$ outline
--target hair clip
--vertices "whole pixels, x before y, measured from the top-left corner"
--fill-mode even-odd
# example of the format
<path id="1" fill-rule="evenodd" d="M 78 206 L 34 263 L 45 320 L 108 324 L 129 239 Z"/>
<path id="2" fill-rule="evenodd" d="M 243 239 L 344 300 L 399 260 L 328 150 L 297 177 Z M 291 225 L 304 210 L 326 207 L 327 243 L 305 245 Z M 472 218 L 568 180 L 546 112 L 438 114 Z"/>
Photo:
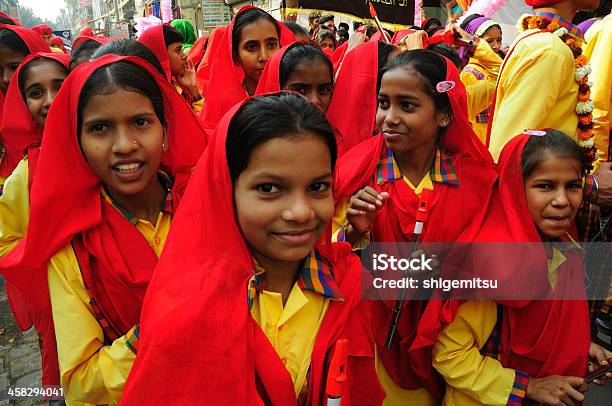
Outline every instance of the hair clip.
<path id="1" fill-rule="evenodd" d="M 440 93 L 445 93 L 453 89 L 456 85 L 455 81 L 449 80 L 445 81 L 442 81 L 438 83 L 437 82 L 436 89 L 439 94 Z"/>
<path id="2" fill-rule="evenodd" d="M 542 130 L 538 130 L 528 129 L 523 132 L 523 134 L 527 135 L 536 136 L 546 136 L 547 134 L 547 132 Z"/>

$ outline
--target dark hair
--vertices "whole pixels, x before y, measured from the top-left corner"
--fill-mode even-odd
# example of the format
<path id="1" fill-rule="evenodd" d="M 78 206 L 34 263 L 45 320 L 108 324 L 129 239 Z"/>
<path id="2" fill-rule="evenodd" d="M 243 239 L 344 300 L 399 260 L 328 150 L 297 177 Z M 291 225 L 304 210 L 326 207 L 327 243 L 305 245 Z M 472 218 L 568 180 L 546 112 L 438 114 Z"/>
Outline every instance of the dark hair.
<path id="1" fill-rule="evenodd" d="M 409 67 L 415 70 L 422 78 L 422 89 L 432 97 L 435 105 L 436 111 L 452 113 L 452 107 L 447 93 L 440 93 L 436 91 L 436 84 L 446 80 L 447 66 L 443 57 L 431 51 L 430 50 L 414 50 L 404 51 L 389 61 L 380 72 L 381 80 L 385 73 L 397 68 L 402 68 Z"/>
<path id="2" fill-rule="evenodd" d="M 441 22 L 438 18 L 434 17 L 433 17 L 429 19 L 426 24 L 423 25 L 423 30 L 427 31 L 435 26 L 442 27 L 442 23 Z"/>
<path id="3" fill-rule="evenodd" d="M 91 57 L 92 61 L 104 55 L 111 54 L 123 56 L 135 56 L 145 60 L 164 76 L 166 75 L 161 64 L 153 52 L 145 45 L 135 40 L 127 39 L 122 39 L 120 40 L 114 40 L 101 46 L 101 47 L 97 49 Z"/>
<path id="4" fill-rule="evenodd" d="M 299 35 L 303 35 L 304 36 L 309 37 L 309 33 L 307 32 L 305 28 L 295 22 L 291 21 L 286 21 L 282 23 L 293 32 L 296 37 Z"/>
<path id="5" fill-rule="evenodd" d="M 99 68 L 88 78 L 82 89 L 79 97 L 77 125 L 79 137 L 81 129 L 83 111 L 91 98 L 95 95 L 109 95 L 119 89 L 137 92 L 150 99 L 154 108 L 157 117 L 164 126 L 166 122 L 165 117 L 163 95 L 155 80 L 151 74 L 142 67 L 128 61 L 120 61 Z"/>
<path id="6" fill-rule="evenodd" d="M 30 50 L 24 41 L 20 38 L 18 34 L 11 30 L 7 28 L 0 28 L 0 48 L 7 48 L 24 56 L 26 56 L 32 52 Z"/>
<path id="7" fill-rule="evenodd" d="M 382 75 L 382 70 L 388 62 L 390 53 L 398 49 L 393 45 L 380 41 L 378 43 L 378 69 L 379 73 L 377 78 L 377 82 L 376 93 L 378 94 L 380 87 L 380 82 Z"/>
<path id="8" fill-rule="evenodd" d="M 316 38 L 316 42 L 319 43 L 327 39 L 332 39 L 332 42 L 333 40 L 335 46 L 337 46 L 337 41 L 333 32 L 327 29 L 321 29 L 318 33 Z"/>
<path id="9" fill-rule="evenodd" d="M 167 47 L 174 43 L 183 42 L 183 36 L 181 32 L 173 27 L 164 25 L 163 28 L 163 34 L 165 47 Z"/>
<path id="10" fill-rule="evenodd" d="M 67 76 L 69 72 L 68 68 L 61 63 L 53 59 L 49 58 L 42 57 L 38 57 L 31 60 L 22 67 L 17 78 L 18 82 L 17 83 L 19 87 L 21 95 L 24 101 L 26 101 L 25 86 L 25 82 L 28 74 L 31 68 L 42 65 L 45 63 L 50 63 L 54 64 L 59 67 Z"/>
<path id="11" fill-rule="evenodd" d="M 334 21 L 335 17 L 331 14 L 326 14 L 328 15 L 322 15 L 319 19 L 319 24 L 322 25 L 327 22 L 330 21 Z"/>
<path id="12" fill-rule="evenodd" d="M 338 37 L 340 37 L 343 43 L 349 40 L 349 34 L 347 30 L 345 29 L 339 29 L 337 33 Z"/>
<path id="13" fill-rule="evenodd" d="M 456 66 L 458 70 L 462 70 L 462 62 L 461 58 L 459 54 L 453 47 L 446 43 L 442 42 L 438 42 L 428 46 L 427 49 L 443 56 L 447 58 Z"/>
<path id="14" fill-rule="evenodd" d="M 235 62 L 239 61 L 238 55 L 240 38 L 242 30 L 247 26 L 262 18 L 267 20 L 275 26 L 280 43 L 281 34 L 281 30 L 276 20 L 268 13 L 258 8 L 254 8 L 243 11 L 235 17 L 232 33 L 232 56 Z"/>
<path id="15" fill-rule="evenodd" d="M 227 163 L 231 180 L 234 184 L 241 173 L 247 168 L 252 151 L 258 146 L 272 139 L 297 137 L 301 134 L 310 133 L 322 139 L 328 147 L 330 152 L 332 171 L 336 162 L 337 149 L 334 131 L 323 113 L 306 99 L 296 94 L 287 92 L 280 92 L 274 94 L 255 97 L 241 107 L 231 121 L 228 130 L 226 146 Z"/>
<path id="16" fill-rule="evenodd" d="M 279 82 L 282 89 L 297 65 L 306 62 L 311 62 L 317 60 L 323 63 L 328 67 L 332 81 L 334 76 L 332 63 L 323 52 L 320 48 L 312 44 L 296 43 L 290 46 L 285 52 L 281 60 L 279 70 Z"/>
<path id="17" fill-rule="evenodd" d="M 81 64 L 89 61 L 96 50 L 101 47 L 100 43 L 94 40 L 89 39 L 84 41 L 75 48 L 72 49 L 70 62 L 69 66 L 71 71 Z"/>
<path id="18" fill-rule="evenodd" d="M 363 25 L 364 25 L 364 23 L 359 21 L 353 21 L 353 30 L 355 31 Z"/>
<path id="19" fill-rule="evenodd" d="M 311 23 L 315 20 L 320 18 L 322 13 L 314 11 L 309 14 L 308 19 L 309 23 Z"/>
<path id="20" fill-rule="evenodd" d="M 345 29 L 347 32 L 349 29 L 349 25 L 347 23 L 343 22 L 342 22 L 338 24 L 338 28 L 341 29 Z"/>
<path id="21" fill-rule="evenodd" d="M 546 135 L 542 136 L 531 136 L 524 147 L 521 158 L 521 170 L 524 181 L 531 175 L 544 160 L 549 153 L 562 158 L 573 159 L 580 163 L 580 174 L 584 175 L 588 166 L 584 150 L 570 137 L 561 131 L 552 129 L 545 129 Z"/>
<path id="22" fill-rule="evenodd" d="M 484 17 L 483 15 L 479 14 L 470 14 L 469 16 L 465 17 L 460 26 L 461 29 L 466 30 L 466 29 L 469 24 L 469 23 L 478 18 Z"/>

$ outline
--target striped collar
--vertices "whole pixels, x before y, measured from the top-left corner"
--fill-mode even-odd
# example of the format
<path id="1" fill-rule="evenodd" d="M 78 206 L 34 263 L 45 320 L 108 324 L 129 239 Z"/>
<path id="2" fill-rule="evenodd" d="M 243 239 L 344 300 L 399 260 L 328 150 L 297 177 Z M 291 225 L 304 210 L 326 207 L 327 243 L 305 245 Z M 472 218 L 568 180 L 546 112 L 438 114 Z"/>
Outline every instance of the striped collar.
<path id="1" fill-rule="evenodd" d="M 569 34 L 584 42 L 585 41 L 584 34 L 577 26 L 557 15 L 553 13 L 547 12 L 534 12 L 534 15 L 547 18 L 563 27 L 568 30 Z"/>
<path id="2" fill-rule="evenodd" d="M 438 147 L 436 153 L 432 167 L 429 173 L 432 181 L 434 182 L 456 186 L 459 186 L 458 178 L 450 157 L 442 148 Z M 378 185 L 401 179 L 402 175 L 390 149 L 386 147 L 377 166 L 376 179 Z"/>
<path id="3" fill-rule="evenodd" d="M 331 267 L 328 261 L 314 248 L 313 251 L 304 259 L 301 270 L 298 276 L 297 283 L 300 289 L 317 293 L 327 298 L 340 302 L 344 302 L 343 295 L 335 281 Z M 265 289 L 265 269 L 258 265 L 255 259 L 255 273 L 249 282 L 248 295 L 249 310 L 252 307 L 254 299 L 258 293 Z"/>
<path id="4" fill-rule="evenodd" d="M 165 200 L 162 203 L 160 212 L 173 214 L 172 195 L 172 181 L 168 175 L 161 171 L 158 171 L 158 178 L 162 186 L 166 192 Z M 111 197 L 106 190 L 104 184 L 101 187 L 101 194 L 106 201 L 114 206 L 119 212 L 123 214 L 128 221 L 135 225 L 138 223 L 138 218 L 134 216 L 118 202 Z"/>

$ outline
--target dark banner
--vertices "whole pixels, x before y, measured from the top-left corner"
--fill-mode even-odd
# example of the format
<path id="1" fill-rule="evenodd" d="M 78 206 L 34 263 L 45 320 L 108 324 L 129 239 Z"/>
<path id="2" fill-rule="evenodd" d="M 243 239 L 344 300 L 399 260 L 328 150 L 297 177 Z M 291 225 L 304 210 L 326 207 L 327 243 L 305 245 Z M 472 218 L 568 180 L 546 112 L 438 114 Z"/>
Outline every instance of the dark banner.
<path id="1" fill-rule="evenodd" d="M 386 23 L 408 25 L 412 25 L 414 21 L 414 0 L 373 0 L 372 2 L 380 20 Z M 363 18 L 370 18 L 369 7 L 366 0 L 298 0 L 298 7 L 307 9 L 326 10 L 348 14 Z M 424 6 L 438 7 L 440 5 L 439 1 L 424 0 Z"/>

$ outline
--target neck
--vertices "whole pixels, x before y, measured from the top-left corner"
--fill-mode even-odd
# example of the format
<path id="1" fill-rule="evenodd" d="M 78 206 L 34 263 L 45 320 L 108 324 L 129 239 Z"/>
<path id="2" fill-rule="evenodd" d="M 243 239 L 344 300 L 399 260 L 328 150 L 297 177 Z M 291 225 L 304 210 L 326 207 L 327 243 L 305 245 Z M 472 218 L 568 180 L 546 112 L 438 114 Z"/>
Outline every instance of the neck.
<path id="1" fill-rule="evenodd" d="M 156 176 L 154 176 L 148 186 L 140 194 L 127 196 L 114 192 L 113 190 L 107 189 L 108 194 L 134 217 L 148 221 L 155 226 L 165 194 L 165 192 Z"/>
<path id="2" fill-rule="evenodd" d="M 403 176 L 405 176 L 414 186 L 418 185 L 423 178 L 431 169 L 436 151 L 436 144 L 424 144 L 411 150 L 399 153 L 394 153 L 394 157 L 398 165 Z"/>
<path id="3" fill-rule="evenodd" d="M 274 260 L 259 254 L 253 254 L 260 267 L 261 265 L 265 270 L 266 291 L 281 293 L 284 306 L 294 285 L 297 279 L 301 263 L 301 261 L 295 261 L 291 262 L 279 261 Z"/>
<path id="4" fill-rule="evenodd" d="M 577 7 L 575 6 L 574 1 L 565 1 L 560 3 L 559 3 L 549 7 L 534 8 L 534 11 L 541 12 L 546 12 L 553 13 L 557 15 L 570 22 L 572 21 L 578 11 Z"/>
<path id="5" fill-rule="evenodd" d="M 246 90 L 249 96 L 253 96 L 255 94 L 258 84 L 258 82 L 251 79 L 247 77 L 245 77 L 245 79 L 243 83 Z"/>

